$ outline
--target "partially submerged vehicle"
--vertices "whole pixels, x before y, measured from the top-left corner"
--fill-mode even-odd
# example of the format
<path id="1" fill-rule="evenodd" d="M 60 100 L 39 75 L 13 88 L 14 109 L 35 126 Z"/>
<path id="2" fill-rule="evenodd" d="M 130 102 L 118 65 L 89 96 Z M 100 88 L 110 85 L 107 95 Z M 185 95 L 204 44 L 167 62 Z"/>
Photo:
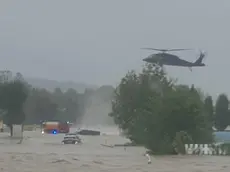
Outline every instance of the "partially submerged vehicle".
<path id="1" fill-rule="evenodd" d="M 100 131 L 85 129 L 78 129 L 80 130 L 76 131 L 77 134 L 82 135 L 86 135 L 97 136 L 101 134 Z"/>
<path id="2" fill-rule="evenodd" d="M 78 137 L 76 133 L 70 133 L 65 135 L 63 140 L 62 141 L 63 144 L 78 144 L 82 143 L 82 142 L 79 136 Z"/>

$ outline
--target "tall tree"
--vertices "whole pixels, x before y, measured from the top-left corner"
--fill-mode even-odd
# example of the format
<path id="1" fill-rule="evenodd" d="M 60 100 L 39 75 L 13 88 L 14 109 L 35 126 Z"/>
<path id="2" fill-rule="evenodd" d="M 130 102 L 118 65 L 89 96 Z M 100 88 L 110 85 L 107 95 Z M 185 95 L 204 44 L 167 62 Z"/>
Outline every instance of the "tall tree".
<path id="1" fill-rule="evenodd" d="M 35 105 L 34 113 L 37 120 L 38 121 L 49 120 L 53 120 L 57 114 L 58 106 L 53 100 L 52 102 L 52 94 L 46 90 L 44 89 L 40 90 L 36 90 L 38 91 L 35 93 L 35 102 L 34 102 L 36 106 Z"/>
<path id="2" fill-rule="evenodd" d="M 121 81 L 115 92 L 115 96 L 112 105 L 112 111 L 109 115 L 114 118 L 115 123 L 122 129 L 125 131 L 126 136 L 135 142 L 143 145 L 150 149 L 155 153 L 161 154 L 174 152 L 173 144 L 176 136 L 181 135 L 176 133 L 182 132 L 191 137 L 195 143 L 207 143 L 212 141 L 212 130 L 208 126 L 209 121 L 204 117 L 204 104 L 197 90 L 193 87 L 191 88 L 182 86 L 178 86 L 171 80 L 169 80 L 165 72 L 160 67 L 149 65 L 144 68 L 142 73 L 137 74 L 133 71 L 128 73 Z"/>
<path id="3" fill-rule="evenodd" d="M 205 111 L 206 114 L 208 119 L 212 121 L 213 121 L 212 125 L 214 126 L 214 119 L 215 121 L 214 112 L 213 101 L 211 96 L 207 96 L 204 101 L 204 105 Z"/>
<path id="4" fill-rule="evenodd" d="M 21 124 L 24 122 L 25 118 L 24 108 L 24 104 L 27 98 L 28 94 L 28 89 L 25 84 L 26 83 L 19 81 L 21 80 L 13 80 L 15 81 L 6 82 L 1 84 L 0 93 L 0 101 L 1 109 L 3 109 L 7 112 L 4 116 L 3 118 L 5 123 L 9 125 L 11 129 L 11 136 L 12 134 L 12 125 L 15 124 Z"/>
<path id="5" fill-rule="evenodd" d="M 226 128 L 229 124 L 229 115 L 230 117 L 228 108 L 229 106 L 229 101 L 227 95 L 223 94 L 220 94 L 217 100 L 215 108 L 215 114 L 216 118 L 215 123 L 216 128 L 221 131 L 225 130 Z"/>

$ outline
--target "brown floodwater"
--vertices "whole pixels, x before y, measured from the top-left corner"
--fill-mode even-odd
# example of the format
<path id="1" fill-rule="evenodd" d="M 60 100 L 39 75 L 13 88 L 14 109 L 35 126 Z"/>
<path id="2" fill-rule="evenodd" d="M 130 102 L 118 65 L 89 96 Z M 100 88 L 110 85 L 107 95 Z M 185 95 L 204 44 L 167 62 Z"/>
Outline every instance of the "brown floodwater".
<path id="1" fill-rule="evenodd" d="M 84 172 L 154 172 L 211 172 L 209 171 L 218 172 L 229 172 L 230 168 L 229 157 L 225 156 L 157 156 L 151 157 L 152 161 L 152 165 L 147 163 L 147 159 L 144 155 L 145 149 L 141 147 L 127 147 L 126 150 L 122 147 L 105 147 L 100 144 L 106 144 L 104 143 L 111 145 L 124 143 L 128 140 L 117 135 L 97 136 L 88 136 L 82 137 L 83 141 L 83 145 L 62 145 L 60 141 L 64 138 L 62 134 L 52 135 L 47 134 L 43 135 L 38 131 L 24 132 L 25 139 L 22 144 L 17 144 L 18 140 L 10 140 L 5 133 L 0 133 L 0 171 L 5 172 Z"/>

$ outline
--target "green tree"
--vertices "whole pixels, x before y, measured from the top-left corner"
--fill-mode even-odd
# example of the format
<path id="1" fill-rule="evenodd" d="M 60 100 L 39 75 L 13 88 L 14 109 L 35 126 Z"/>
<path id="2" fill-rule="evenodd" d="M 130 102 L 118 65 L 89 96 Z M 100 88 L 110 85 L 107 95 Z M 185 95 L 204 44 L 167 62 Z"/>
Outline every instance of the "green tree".
<path id="1" fill-rule="evenodd" d="M 215 108 L 215 125 L 217 129 L 218 130 L 222 131 L 226 129 L 226 128 L 229 124 L 229 109 L 228 111 L 229 101 L 227 95 L 223 94 L 220 94 L 217 100 Z"/>
<path id="2" fill-rule="evenodd" d="M 181 136 L 187 135 L 192 138 L 193 142 L 198 143 L 206 143 L 212 141 L 212 132 L 209 126 L 211 121 L 208 121 L 204 114 L 204 104 L 198 91 L 194 87 L 190 88 L 185 86 L 177 86 L 173 81 L 168 78 L 163 69 L 156 66 L 149 65 L 143 69 L 142 73 L 137 74 L 133 71 L 127 73 L 127 74 L 121 81 L 115 92 L 115 96 L 112 105 L 112 111 L 109 115 L 114 118 L 115 123 L 125 132 L 126 136 L 134 142 L 141 144 L 152 150 L 153 152 L 158 154 L 173 153 L 174 149 L 173 145 L 175 140 L 185 140 L 176 138 L 178 132 L 188 133 Z"/>
<path id="3" fill-rule="evenodd" d="M 65 117 L 68 121 L 75 122 L 76 122 L 77 118 L 80 116 L 79 109 L 80 108 L 79 105 L 79 96 L 75 89 L 69 88 L 71 89 L 68 89 L 64 94 L 64 98 L 63 96 L 64 100 L 65 113 Z"/>
<path id="4" fill-rule="evenodd" d="M 37 124 L 44 120 L 51 120 L 55 119 L 56 116 L 58 111 L 58 105 L 57 103 L 53 101 L 52 93 L 44 89 L 32 89 L 28 98 L 25 104 L 25 108 L 26 116 L 27 118 L 26 123 L 33 124 Z"/>
<path id="5" fill-rule="evenodd" d="M 10 126 L 11 130 L 11 137 L 12 135 L 12 125 L 15 124 L 21 124 L 24 122 L 25 118 L 24 108 L 24 104 L 27 98 L 28 94 L 28 89 L 24 82 L 22 82 L 19 80 L 13 80 L 15 81 L 6 82 L 1 84 L 0 89 L 0 101 L 1 109 L 3 109 L 7 112 L 6 113 L 3 118 L 5 123 Z"/>
<path id="6" fill-rule="evenodd" d="M 60 88 L 56 88 L 53 93 L 45 89 L 38 89 L 32 88 L 34 89 L 31 89 L 30 93 L 25 105 L 25 110 L 27 118 L 26 123 L 32 124 L 36 123 L 40 123 L 40 121 L 47 120 L 53 120 L 68 121 L 75 122 L 78 117 L 79 119 L 82 114 L 83 114 L 80 110 L 81 107 L 83 107 L 82 102 L 83 104 L 83 99 L 82 95 L 77 93 L 74 89 L 69 89 L 65 92 L 62 92 Z"/>
<path id="7" fill-rule="evenodd" d="M 36 98 L 34 104 L 35 102 L 35 107 L 34 112 L 36 119 L 36 121 L 51 120 L 53 120 L 56 116 L 58 110 L 58 106 L 52 99 L 52 94 L 46 90 L 44 89 L 40 90 L 37 90 L 36 95 L 35 93 Z"/>
<path id="8" fill-rule="evenodd" d="M 209 117 L 209 120 L 213 121 L 212 125 L 214 126 L 214 119 L 215 121 L 214 112 L 213 101 L 211 96 L 207 96 L 204 101 L 204 104 L 205 112 L 207 116 L 208 119 Z"/>

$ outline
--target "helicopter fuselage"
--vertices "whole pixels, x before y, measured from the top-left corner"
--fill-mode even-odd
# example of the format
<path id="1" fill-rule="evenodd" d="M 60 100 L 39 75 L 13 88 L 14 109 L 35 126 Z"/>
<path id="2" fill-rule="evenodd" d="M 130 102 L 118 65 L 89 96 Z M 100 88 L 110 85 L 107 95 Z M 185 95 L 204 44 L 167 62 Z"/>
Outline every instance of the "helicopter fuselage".
<path id="1" fill-rule="evenodd" d="M 153 54 L 142 60 L 149 63 L 155 63 L 161 65 L 159 66 L 165 65 L 178 66 L 187 67 L 204 66 L 204 64 L 202 63 L 195 63 L 184 60 L 175 55 L 167 53 L 156 53 L 158 54 Z"/>

